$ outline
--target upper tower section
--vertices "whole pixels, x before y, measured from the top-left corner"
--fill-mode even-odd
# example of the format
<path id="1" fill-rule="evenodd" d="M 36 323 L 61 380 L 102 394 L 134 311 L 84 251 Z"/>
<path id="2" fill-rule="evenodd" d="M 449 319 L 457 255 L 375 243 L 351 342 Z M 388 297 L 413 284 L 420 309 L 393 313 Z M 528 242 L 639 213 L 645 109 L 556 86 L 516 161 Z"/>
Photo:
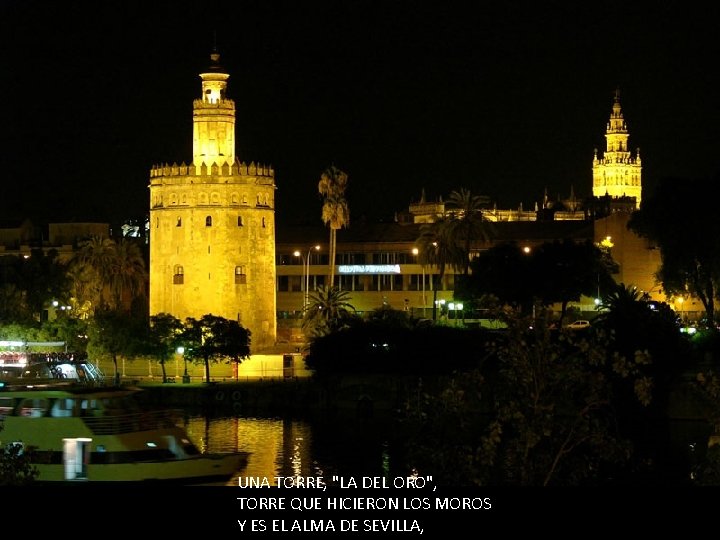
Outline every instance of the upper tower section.
<path id="1" fill-rule="evenodd" d="M 616 157 L 629 158 L 628 143 L 629 135 L 620 104 L 620 94 L 618 89 L 615 93 L 613 105 L 605 136 L 606 140 L 606 156 L 610 153 L 614 153 Z"/>
<path id="2" fill-rule="evenodd" d="M 596 198 L 608 195 L 614 198 L 627 197 L 635 197 L 635 207 L 639 208 L 641 200 L 641 160 L 638 148 L 634 157 L 630 151 L 628 145 L 629 135 L 620 104 L 620 93 L 618 88 L 615 93 L 612 110 L 605 134 L 606 148 L 602 157 L 598 157 L 598 152 L 596 148 L 593 163 L 593 194 Z"/>
<path id="3" fill-rule="evenodd" d="M 211 62 L 209 68 L 200 74 L 202 95 L 200 99 L 195 99 L 193 103 L 193 163 L 196 167 L 205 164 L 209 166 L 216 164 L 220 166 L 227 164 L 233 164 L 235 160 L 235 106 L 234 101 L 226 97 L 227 83 L 229 76 L 219 63 L 220 59 L 219 53 L 215 50 L 210 55 Z"/>

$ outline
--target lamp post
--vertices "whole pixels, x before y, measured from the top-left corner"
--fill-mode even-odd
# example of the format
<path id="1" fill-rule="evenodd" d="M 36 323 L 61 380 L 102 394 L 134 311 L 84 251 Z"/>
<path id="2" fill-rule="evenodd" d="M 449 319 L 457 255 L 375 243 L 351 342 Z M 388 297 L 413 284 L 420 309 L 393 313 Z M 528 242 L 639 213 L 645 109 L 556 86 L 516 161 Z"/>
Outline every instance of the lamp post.
<path id="1" fill-rule="evenodd" d="M 310 255 L 313 250 L 320 251 L 320 245 L 316 245 L 308 249 L 307 255 L 303 255 L 300 251 L 296 251 L 292 254 L 297 257 L 301 257 L 301 261 L 303 265 L 303 279 L 305 286 L 303 306 L 303 312 L 305 312 L 309 303 L 309 277 Z"/>
<path id="2" fill-rule="evenodd" d="M 178 354 L 182 355 L 184 363 L 184 373 L 182 379 L 184 384 L 190 383 L 190 379 L 187 370 L 187 361 L 185 355 L 184 356 L 185 349 L 183 346 L 179 346 L 176 350 Z"/>
<path id="3" fill-rule="evenodd" d="M 439 274 L 433 274 L 431 277 L 431 286 L 433 290 L 433 321 L 437 320 L 437 308 L 438 304 L 437 295 L 437 290 L 440 285 L 439 281 L 435 276 L 439 277 Z M 435 255 L 433 260 L 437 262 L 438 258 L 438 242 L 432 242 L 432 245 L 435 250 Z"/>
<path id="4" fill-rule="evenodd" d="M 426 300 L 425 289 L 425 274 L 424 265 L 425 264 L 421 265 L 422 275 L 422 284 L 421 288 L 422 292 L 422 296 L 421 297 L 422 301 L 423 317 L 425 317 Z M 419 249 L 416 247 L 412 249 L 413 255 L 418 256 L 419 254 Z"/>

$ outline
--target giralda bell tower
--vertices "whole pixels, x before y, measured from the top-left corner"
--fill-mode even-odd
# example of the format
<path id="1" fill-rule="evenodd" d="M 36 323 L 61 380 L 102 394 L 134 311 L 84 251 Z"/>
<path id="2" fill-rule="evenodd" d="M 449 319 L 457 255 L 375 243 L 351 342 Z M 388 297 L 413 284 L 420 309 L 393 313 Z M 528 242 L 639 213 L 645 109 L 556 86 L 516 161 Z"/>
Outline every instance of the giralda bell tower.
<path id="1" fill-rule="evenodd" d="M 193 163 L 153 165 L 150 174 L 150 314 L 168 313 L 183 320 L 187 317 L 200 318 L 207 313 L 235 320 L 251 331 L 251 352 L 256 353 L 276 343 L 274 171 L 270 166 L 242 162 L 235 154 L 235 103 L 226 96 L 229 76 L 220 64 L 220 55 L 213 51 L 209 68 L 200 73 L 202 95 L 193 101 Z"/>
<path id="2" fill-rule="evenodd" d="M 612 110 L 605 134 L 606 142 L 606 150 L 600 159 L 596 148 L 593 163 L 593 195 L 598 198 L 607 195 L 614 197 L 635 197 L 636 208 L 640 207 L 642 190 L 641 175 L 642 171 L 640 153 L 638 148 L 634 157 L 629 150 L 628 143 L 629 135 L 620 104 L 620 92 L 616 90 Z"/>

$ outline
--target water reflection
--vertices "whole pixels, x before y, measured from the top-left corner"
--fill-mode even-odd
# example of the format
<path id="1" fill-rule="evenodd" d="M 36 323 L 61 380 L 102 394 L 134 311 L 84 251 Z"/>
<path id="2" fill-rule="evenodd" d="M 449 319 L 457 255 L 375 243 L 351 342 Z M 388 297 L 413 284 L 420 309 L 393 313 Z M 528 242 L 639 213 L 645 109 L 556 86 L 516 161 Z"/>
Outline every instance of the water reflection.
<path id="1" fill-rule="evenodd" d="M 382 418 L 366 419 L 336 417 L 332 418 L 292 419 L 252 417 L 209 417 L 199 414 L 187 416 L 184 423 L 187 431 L 203 452 L 229 452 L 242 451 L 250 453 L 247 466 L 236 476 L 266 478 L 275 486 L 274 476 L 322 476 L 327 480 L 334 475 L 345 477 L 378 476 L 386 477 L 403 476 L 411 472 L 402 465 L 403 446 L 391 421 Z M 708 436 L 705 422 L 670 422 L 669 461 L 651 478 L 639 478 L 633 481 L 682 485 L 688 482 L 694 462 L 703 457 L 700 452 Z M 696 452 L 691 456 L 688 452 L 688 447 Z M 229 483 L 237 486 L 237 477 Z"/>
<path id="2" fill-rule="evenodd" d="M 311 455 L 312 429 L 306 421 L 281 419 L 224 417 L 218 418 L 209 418 L 200 416 L 186 418 L 186 428 L 203 452 L 227 452 L 244 451 L 250 454 L 247 466 L 242 472 L 243 476 L 267 477 L 270 481 L 271 485 L 275 485 L 273 476 L 320 476 L 324 474 Z"/>
<path id="3" fill-rule="evenodd" d="M 239 475 L 250 477 L 265 477 L 275 486 L 274 476 L 324 476 L 327 480 L 331 475 L 352 476 L 385 476 L 389 474 L 391 461 L 387 434 L 381 422 L 368 423 L 248 417 L 210 417 L 196 415 L 185 418 L 185 427 L 202 452 L 227 452 L 244 451 L 250 454 L 247 466 Z"/>

